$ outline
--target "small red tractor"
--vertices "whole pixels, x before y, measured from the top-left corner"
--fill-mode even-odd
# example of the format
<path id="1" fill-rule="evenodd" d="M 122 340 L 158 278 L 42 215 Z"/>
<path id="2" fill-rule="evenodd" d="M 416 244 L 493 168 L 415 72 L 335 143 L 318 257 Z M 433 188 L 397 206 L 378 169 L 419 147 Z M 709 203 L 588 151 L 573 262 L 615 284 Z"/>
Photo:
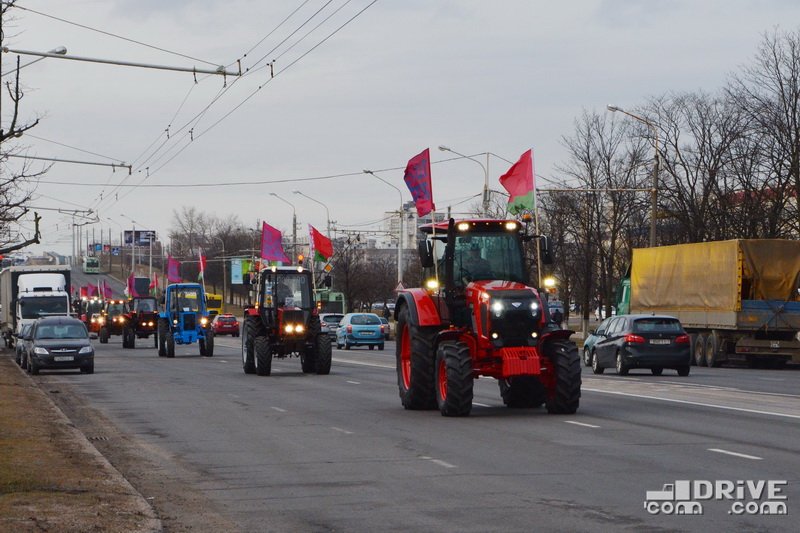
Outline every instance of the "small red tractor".
<path id="1" fill-rule="evenodd" d="M 332 358 L 332 349 L 329 336 L 322 332 L 317 308 L 313 297 L 311 272 L 300 266 L 281 266 L 262 269 L 254 281 L 256 294 L 256 306 L 245 308 L 242 332 L 242 353 L 243 369 L 246 374 L 270 375 L 273 357 L 283 358 L 291 356 L 300 356 L 303 373 L 330 374 Z"/>
<path id="2" fill-rule="evenodd" d="M 159 313 L 156 297 L 137 297 L 129 299 L 128 306 L 129 311 L 125 316 L 126 319 L 122 335 L 123 339 L 122 344 L 123 348 L 135 349 L 136 338 L 146 339 L 153 335 L 153 347 L 158 349 L 158 337 L 157 332 Z"/>
<path id="3" fill-rule="evenodd" d="M 128 312 L 127 300 L 106 300 L 100 319 L 100 328 L 98 334 L 100 343 L 108 343 L 110 337 L 116 335 L 122 335 L 126 321 L 126 315 Z"/>
<path id="4" fill-rule="evenodd" d="M 426 288 L 403 289 L 398 295 L 395 309 L 396 327 L 396 369 L 401 403 L 407 409 L 439 409 L 444 416 L 468 416 L 472 408 L 474 380 L 481 375 L 498 379 L 501 397 L 508 407 L 529 408 L 545 405 L 548 412 L 554 414 L 574 414 L 580 404 L 581 370 L 577 347 L 570 339 L 571 331 L 561 329 L 551 321 L 546 300 L 537 289 L 527 285 L 528 275 L 524 259 L 524 244 L 541 237 L 528 235 L 526 225 L 514 220 L 451 220 L 419 228 L 427 237 L 418 244 Z"/>

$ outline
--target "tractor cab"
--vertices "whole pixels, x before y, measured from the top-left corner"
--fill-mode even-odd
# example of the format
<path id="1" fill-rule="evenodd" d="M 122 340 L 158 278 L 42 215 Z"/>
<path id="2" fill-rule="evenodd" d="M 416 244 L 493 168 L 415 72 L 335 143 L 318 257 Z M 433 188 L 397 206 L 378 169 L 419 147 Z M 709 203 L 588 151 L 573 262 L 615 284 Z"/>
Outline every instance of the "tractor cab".
<path id="1" fill-rule="evenodd" d="M 265 324 L 279 336 L 301 339 L 305 338 L 305 331 L 315 306 L 312 295 L 312 283 L 310 271 L 291 267 L 274 267 L 261 272 L 258 284 L 258 299 L 260 313 Z"/>

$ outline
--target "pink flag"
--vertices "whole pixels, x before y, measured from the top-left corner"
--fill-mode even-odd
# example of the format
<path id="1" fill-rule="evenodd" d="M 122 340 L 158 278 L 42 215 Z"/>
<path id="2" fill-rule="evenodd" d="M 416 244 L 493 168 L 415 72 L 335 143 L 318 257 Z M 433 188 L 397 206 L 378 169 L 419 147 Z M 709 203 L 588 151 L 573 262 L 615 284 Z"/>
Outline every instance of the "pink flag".
<path id="1" fill-rule="evenodd" d="M 290 260 L 286 255 L 282 247 L 282 237 L 280 231 L 264 222 L 262 225 L 261 250 L 261 258 L 270 261 L 281 261 L 290 265 Z"/>
<path id="2" fill-rule="evenodd" d="M 87 296 L 90 297 L 97 296 L 98 294 L 98 290 L 96 286 L 92 285 L 88 285 L 87 287 L 86 285 L 87 292 Z"/>
<path id="3" fill-rule="evenodd" d="M 167 277 L 168 281 L 172 283 L 177 283 L 181 281 L 180 271 L 181 263 L 175 259 L 168 255 L 168 260 Z"/>
<path id="4" fill-rule="evenodd" d="M 106 299 L 111 299 L 113 295 L 112 289 L 111 288 L 104 279 L 102 282 L 102 286 L 103 298 Z"/>
<path id="5" fill-rule="evenodd" d="M 426 148 L 419 154 L 410 159 L 405 170 L 404 180 L 408 187 L 414 200 L 418 216 L 423 216 L 435 210 L 432 194 L 430 163 L 429 149 Z"/>
<path id="6" fill-rule="evenodd" d="M 135 274 L 131 273 L 127 280 L 127 289 L 128 295 L 131 299 L 132 298 L 139 296 L 135 289 L 135 282 L 134 275 Z"/>

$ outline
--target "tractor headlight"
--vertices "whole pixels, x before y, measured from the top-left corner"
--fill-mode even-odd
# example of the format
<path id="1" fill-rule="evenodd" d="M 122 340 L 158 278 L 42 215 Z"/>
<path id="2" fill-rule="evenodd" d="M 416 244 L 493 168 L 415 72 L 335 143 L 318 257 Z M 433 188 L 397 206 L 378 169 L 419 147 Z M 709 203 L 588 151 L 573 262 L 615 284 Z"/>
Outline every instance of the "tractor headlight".
<path id="1" fill-rule="evenodd" d="M 147 324 L 147 326 L 151 327 L 154 326 L 154 322 L 150 321 Z"/>
<path id="2" fill-rule="evenodd" d="M 200 320 L 200 322 L 202 326 L 206 326 L 208 323 L 208 318 L 206 317 L 202 317 Z"/>
<path id="3" fill-rule="evenodd" d="M 178 320 L 177 319 L 173 319 L 173 325 L 177 325 L 178 324 Z"/>
<path id="4" fill-rule="evenodd" d="M 496 301 L 491 304 L 491 309 L 495 316 L 497 317 L 501 316 L 504 310 L 504 306 L 502 302 L 500 301 Z"/>
<path id="5" fill-rule="evenodd" d="M 304 331 L 304 327 L 302 324 L 298 324 L 295 328 L 295 332 L 299 334 L 302 334 Z"/>
<path id="6" fill-rule="evenodd" d="M 286 324 L 284 328 L 284 331 L 288 334 L 290 334 L 294 332 L 295 328 L 293 324 Z"/>
<path id="7" fill-rule="evenodd" d="M 538 316 L 539 312 L 539 305 L 537 302 L 533 301 L 530 305 L 531 313 L 534 316 Z"/>

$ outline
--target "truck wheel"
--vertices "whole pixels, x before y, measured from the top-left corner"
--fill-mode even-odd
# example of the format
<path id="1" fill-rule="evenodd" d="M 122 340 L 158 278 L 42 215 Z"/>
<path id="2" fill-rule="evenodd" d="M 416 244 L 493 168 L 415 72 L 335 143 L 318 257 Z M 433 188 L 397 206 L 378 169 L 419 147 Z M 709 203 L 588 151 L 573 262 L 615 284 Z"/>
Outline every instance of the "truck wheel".
<path id="1" fill-rule="evenodd" d="M 175 354 L 175 344 L 174 335 L 172 331 L 168 330 L 165 335 L 166 353 L 166 357 L 170 358 L 174 358 Z"/>
<path id="2" fill-rule="evenodd" d="M 255 373 L 254 351 L 254 340 L 256 336 L 257 326 L 255 318 L 251 317 L 246 317 L 243 325 L 242 346 L 242 357 L 243 369 L 245 374 L 251 374 Z"/>
<path id="3" fill-rule="evenodd" d="M 266 336 L 257 336 L 254 341 L 255 361 L 255 371 L 258 376 L 269 376 L 271 373 L 272 351 Z"/>
<path id="4" fill-rule="evenodd" d="M 437 351 L 435 367 L 435 392 L 437 404 L 443 416 L 469 416 L 472 407 L 474 378 L 473 377 L 472 360 L 468 346 L 461 342 L 447 342 L 441 344 Z"/>
<path id="5" fill-rule="evenodd" d="M 396 341 L 396 369 L 400 399 L 404 408 L 417 410 L 426 409 L 432 409 L 437 407 L 434 389 L 434 365 L 433 342 L 438 331 L 437 327 L 421 327 L 409 323 L 409 311 L 407 306 L 403 306 L 398 315 Z"/>
<path id="6" fill-rule="evenodd" d="M 623 376 L 627 376 L 629 372 L 629 367 L 624 363 L 622 353 L 618 351 L 616 355 L 616 370 L 617 374 Z"/>
<path id="7" fill-rule="evenodd" d="M 319 375 L 327 375 L 330 373 L 332 361 L 332 346 L 329 337 L 325 334 L 318 334 L 316 341 L 318 347 L 317 351 L 316 372 Z"/>
<path id="8" fill-rule="evenodd" d="M 107 344 L 109 339 L 109 332 L 108 330 L 105 326 L 100 329 L 99 336 L 99 342 L 102 344 Z"/>
<path id="9" fill-rule="evenodd" d="M 705 362 L 708 367 L 719 367 L 722 362 L 718 356 L 719 347 L 719 335 L 713 331 L 706 336 L 705 351 Z"/>
<path id="10" fill-rule="evenodd" d="M 499 379 L 498 383 L 500 391 L 504 404 L 510 408 L 533 408 L 540 407 L 546 400 L 547 392 L 545 388 L 537 377 L 533 376 L 518 376 L 506 379 Z"/>
<path id="11" fill-rule="evenodd" d="M 696 337 L 694 347 L 695 361 L 694 361 L 697 366 L 705 366 L 706 362 L 705 354 L 706 336 L 704 333 L 698 333 Z"/>
<path id="12" fill-rule="evenodd" d="M 156 336 L 157 341 L 158 353 L 159 357 L 162 357 L 166 356 L 166 340 L 167 324 L 165 319 L 159 319 L 157 329 L 158 332 Z"/>
<path id="13" fill-rule="evenodd" d="M 578 410 L 581 393 L 581 377 L 580 358 L 575 343 L 568 340 L 559 339 L 546 343 L 543 350 L 544 355 L 550 360 L 554 370 L 554 389 L 547 392 L 548 396 L 545 403 L 548 413 L 553 414 L 573 414 Z"/>

